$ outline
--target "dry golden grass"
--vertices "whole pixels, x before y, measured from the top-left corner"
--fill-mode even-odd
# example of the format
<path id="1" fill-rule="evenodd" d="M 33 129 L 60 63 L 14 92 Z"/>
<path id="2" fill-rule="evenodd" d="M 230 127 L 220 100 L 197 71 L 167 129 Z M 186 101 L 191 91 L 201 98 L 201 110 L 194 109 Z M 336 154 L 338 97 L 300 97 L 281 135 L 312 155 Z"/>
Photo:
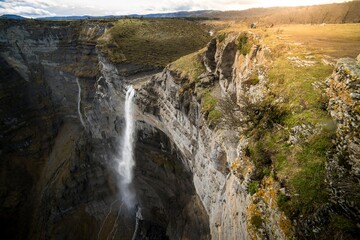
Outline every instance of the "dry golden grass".
<path id="1" fill-rule="evenodd" d="M 266 28 L 262 27 L 255 29 L 250 29 L 247 23 L 236 21 L 206 21 L 205 23 L 217 31 L 218 34 L 232 32 L 250 31 L 261 35 L 265 44 L 269 44 L 271 48 L 272 42 L 290 44 L 296 43 L 301 44 L 309 51 L 315 54 L 325 54 L 336 58 L 347 57 L 356 57 L 360 52 L 360 24 L 317 24 L 313 25 L 307 24 L 299 24 L 277 25 L 271 28 Z"/>
<path id="2" fill-rule="evenodd" d="M 298 42 L 303 44 L 315 53 L 326 54 L 332 56 L 336 58 L 347 57 L 356 57 L 360 52 L 360 24 L 328 24 L 324 25 L 285 25 L 278 27 L 281 29 L 282 35 L 286 40 Z"/>
<path id="3" fill-rule="evenodd" d="M 349 1 L 351 2 L 328 4 L 316 5 L 310 6 L 288 7 L 255 8 L 238 11 L 217 11 L 202 15 L 205 17 L 214 18 L 224 20 L 238 20 L 245 21 L 249 23 L 254 22 L 261 22 L 265 24 L 310 24 L 333 23 L 360 23 L 360 1 Z"/>

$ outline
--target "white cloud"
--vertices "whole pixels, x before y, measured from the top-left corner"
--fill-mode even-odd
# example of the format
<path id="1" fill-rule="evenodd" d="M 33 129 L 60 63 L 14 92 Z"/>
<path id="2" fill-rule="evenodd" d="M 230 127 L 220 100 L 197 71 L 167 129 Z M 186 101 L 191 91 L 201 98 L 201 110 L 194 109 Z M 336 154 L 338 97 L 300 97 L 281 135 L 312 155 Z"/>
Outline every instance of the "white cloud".
<path id="1" fill-rule="evenodd" d="M 64 0 L 60 1 L 52 0 L 4 0 L 0 2 L 0 14 L 16 14 L 29 17 L 48 16 L 59 15 L 57 16 L 74 15 L 108 15 L 112 14 L 116 15 L 137 13 L 140 14 L 164 12 L 170 12 L 182 10 L 239 10 L 254 7 L 285 6 L 310 5 L 327 3 L 332 2 L 344 2 L 344 0 L 272 0 L 273 1 L 265 0 L 184 0 L 159 0 L 155 1 L 143 0 L 105 0 L 101 1 L 97 0 Z"/>

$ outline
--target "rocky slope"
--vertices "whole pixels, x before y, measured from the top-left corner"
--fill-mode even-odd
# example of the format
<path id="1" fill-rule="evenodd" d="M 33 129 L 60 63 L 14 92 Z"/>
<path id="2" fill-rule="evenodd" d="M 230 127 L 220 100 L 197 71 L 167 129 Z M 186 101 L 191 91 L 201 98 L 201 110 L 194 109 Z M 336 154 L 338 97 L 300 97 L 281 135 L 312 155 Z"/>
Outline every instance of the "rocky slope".
<path id="1" fill-rule="evenodd" d="M 261 37 L 252 33 L 229 34 L 212 40 L 205 49 L 170 64 L 161 72 L 153 73 L 157 68 L 124 62 L 112 63 L 104 48 L 104 37 L 99 47 L 97 40 L 113 25 L 108 22 L 46 22 L 2 21 L 0 33 L 1 112 L 1 165 L 0 216 L 2 233 L 11 239 L 131 239 L 135 228 L 135 211 L 125 207 L 119 195 L 114 159 L 118 156 L 121 145 L 120 138 L 124 124 L 123 107 L 127 85 L 132 84 L 136 89 L 135 103 L 136 137 L 135 152 L 136 166 L 133 187 L 144 218 L 137 233 L 137 239 L 259 239 L 326 238 L 330 236 L 355 238 L 358 231 L 359 214 L 358 191 L 359 168 L 358 103 L 359 61 L 347 58 L 339 61 L 332 76 L 324 83 L 330 67 L 311 56 L 282 55 L 262 42 Z M 315 71 L 313 75 L 305 75 L 311 82 L 302 85 L 294 79 L 295 93 L 283 73 L 279 66 L 287 66 L 302 81 L 301 74 Z M 297 95 L 297 88 L 309 86 L 304 95 Z M 332 124 L 331 117 L 336 121 L 337 125 Z M 281 49 L 291 51 L 282 45 Z"/>

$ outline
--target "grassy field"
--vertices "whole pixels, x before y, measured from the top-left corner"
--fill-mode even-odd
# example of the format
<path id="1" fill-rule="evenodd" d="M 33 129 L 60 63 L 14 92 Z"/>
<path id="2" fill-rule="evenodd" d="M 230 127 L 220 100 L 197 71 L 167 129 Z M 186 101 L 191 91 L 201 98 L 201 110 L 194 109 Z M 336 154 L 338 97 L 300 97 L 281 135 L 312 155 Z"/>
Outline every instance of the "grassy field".
<path id="1" fill-rule="evenodd" d="M 206 26 L 197 22 L 177 19 L 122 19 L 114 23 L 114 25 L 99 40 L 99 46 L 102 52 L 105 53 L 110 60 L 115 63 L 134 63 L 157 66 L 164 66 L 180 57 L 205 47 L 210 38 Z"/>
<path id="2" fill-rule="evenodd" d="M 336 58 L 347 57 L 356 57 L 360 52 L 360 24 L 327 24 L 325 25 L 285 25 L 279 26 L 280 31 L 281 31 L 284 38 L 291 41 L 298 42 L 302 43 L 315 53 L 326 54 L 332 56 Z"/>
<path id="3" fill-rule="evenodd" d="M 260 27 L 256 29 L 249 29 L 248 24 L 242 22 L 232 21 L 207 21 L 206 23 L 214 29 L 218 31 L 218 34 L 232 32 L 250 31 L 258 34 L 266 41 L 265 44 L 272 45 L 271 41 L 278 44 L 281 39 L 283 43 L 294 43 L 303 45 L 307 50 L 312 52 L 315 54 L 325 54 L 335 58 L 348 57 L 356 57 L 360 52 L 360 24 L 316 24 L 312 25 L 308 24 L 276 25 L 271 28 Z"/>

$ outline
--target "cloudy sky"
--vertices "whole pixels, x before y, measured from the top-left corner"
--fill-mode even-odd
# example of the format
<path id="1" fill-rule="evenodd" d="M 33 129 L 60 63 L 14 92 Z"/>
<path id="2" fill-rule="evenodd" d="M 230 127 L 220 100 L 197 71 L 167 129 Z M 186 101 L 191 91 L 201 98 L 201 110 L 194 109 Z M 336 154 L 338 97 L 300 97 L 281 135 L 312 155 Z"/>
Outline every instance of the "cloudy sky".
<path id="1" fill-rule="evenodd" d="M 173 0 L 158 0 L 156 1 L 146 0 L 63 0 L 0 0 L 0 15 L 7 14 L 15 14 L 28 17 L 59 16 L 82 15 L 92 15 L 96 16 L 103 15 L 116 15 L 131 14 L 135 13 L 140 14 L 198 10 L 240 10 L 255 7 L 286 6 L 290 6 L 311 5 L 338 2 L 346 2 L 343 0 L 259 0 Z"/>

